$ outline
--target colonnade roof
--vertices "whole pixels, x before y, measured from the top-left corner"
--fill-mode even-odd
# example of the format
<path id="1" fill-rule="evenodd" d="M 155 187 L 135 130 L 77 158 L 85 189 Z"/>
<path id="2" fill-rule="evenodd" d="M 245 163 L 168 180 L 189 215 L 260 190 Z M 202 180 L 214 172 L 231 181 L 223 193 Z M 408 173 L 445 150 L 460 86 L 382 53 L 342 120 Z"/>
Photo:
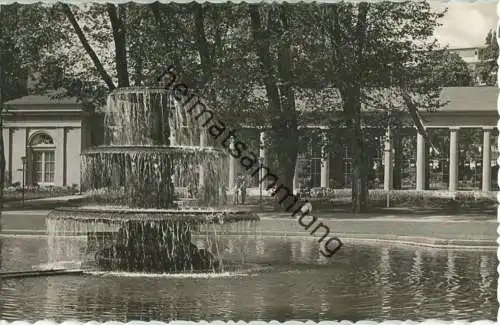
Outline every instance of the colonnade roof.
<path id="1" fill-rule="evenodd" d="M 45 110 L 47 105 L 52 107 L 55 106 L 66 106 L 81 105 L 81 104 L 76 97 L 63 97 L 59 96 L 62 95 L 64 90 L 50 90 L 45 93 L 37 94 L 33 94 L 25 96 L 5 102 L 4 105 L 10 110 L 14 110 L 27 108 Z"/>
<path id="2" fill-rule="evenodd" d="M 445 87 L 441 94 L 441 99 L 449 102 L 440 110 L 449 111 L 454 111 L 458 112 L 467 111 L 497 111 L 497 103 L 499 91 L 498 87 Z"/>
<path id="3" fill-rule="evenodd" d="M 442 101 L 446 103 L 439 111 L 454 112 L 479 111 L 497 111 L 498 87 L 444 87 L 440 97 Z M 48 105 L 52 109 L 57 107 L 81 105 L 76 97 L 54 97 L 59 91 L 50 91 L 45 94 L 33 95 L 26 96 L 6 102 L 5 104 L 8 110 L 38 109 L 43 111 Z M 338 92 L 335 88 L 327 88 L 313 92 L 307 91 L 303 93 L 299 91 L 296 100 L 296 106 L 299 111 L 315 111 L 319 106 L 330 106 L 325 110 L 329 111 L 335 110 L 334 106 L 340 104 L 340 98 Z M 257 98 L 265 98 L 265 90 L 260 88 L 256 88 L 253 95 Z M 378 89 L 373 92 L 381 96 L 385 93 L 384 89 Z M 398 105 L 398 99 L 394 98 L 392 104 Z M 386 102 L 392 101 L 389 96 Z M 322 107 L 321 112 L 326 108 Z"/>

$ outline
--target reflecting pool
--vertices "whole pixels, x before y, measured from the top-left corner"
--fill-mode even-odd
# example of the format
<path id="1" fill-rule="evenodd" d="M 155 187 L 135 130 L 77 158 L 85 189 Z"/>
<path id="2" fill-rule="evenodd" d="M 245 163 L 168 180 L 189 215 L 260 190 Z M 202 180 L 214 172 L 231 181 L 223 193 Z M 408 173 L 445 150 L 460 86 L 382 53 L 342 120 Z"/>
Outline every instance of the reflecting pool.
<path id="1" fill-rule="evenodd" d="M 483 319 L 495 319 L 498 308 L 496 297 L 497 279 L 497 259 L 494 251 L 457 251 L 382 245 L 347 244 L 329 260 L 319 253 L 317 244 L 309 238 L 233 238 L 225 239 L 224 253 L 228 256 L 243 257 L 245 265 L 260 266 L 244 268 L 236 273 L 189 275 L 92 274 L 83 276 L 60 276 L 2 280 L 0 290 L 0 319 L 33 321 L 47 318 L 59 321 L 69 319 L 106 321 L 155 320 L 167 321 L 175 319 L 194 320 L 291 320 L 318 320 L 405 319 L 420 320 L 429 318 L 478 320 Z M 2 246 L 1 271 L 26 270 L 48 261 L 47 237 L 4 237 L 0 239 Z"/>

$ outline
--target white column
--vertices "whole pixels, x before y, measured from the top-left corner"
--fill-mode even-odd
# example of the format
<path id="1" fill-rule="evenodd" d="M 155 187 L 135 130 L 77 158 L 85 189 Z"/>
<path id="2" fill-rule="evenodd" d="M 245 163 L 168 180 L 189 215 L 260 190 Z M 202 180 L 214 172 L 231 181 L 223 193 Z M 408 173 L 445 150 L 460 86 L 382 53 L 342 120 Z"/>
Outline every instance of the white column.
<path id="1" fill-rule="evenodd" d="M 262 166 L 269 167 L 268 164 L 267 157 L 266 138 L 266 134 L 265 130 L 260 132 L 259 145 L 259 165 L 261 162 Z M 265 182 L 259 182 L 260 189 L 263 193 L 266 191 L 267 185 Z M 263 169 L 259 169 L 259 181 L 263 179 L 265 175 L 265 170 Z"/>
<path id="2" fill-rule="evenodd" d="M 235 178 L 236 174 L 236 159 L 231 156 L 233 155 L 229 155 L 229 171 L 228 190 L 231 194 L 235 184 L 234 183 Z M 231 138 L 230 141 L 230 148 L 231 150 L 234 149 L 234 138 Z"/>
<path id="3" fill-rule="evenodd" d="M 491 191 L 491 129 L 483 129 L 483 137 L 482 160 L 482 191 Z"/>
<path id="4" fill-rule="evenodd" d="M 295 195 L 298 192 L 299 188 L 299 178 L 300 166 L 301 166 L 299 158 L 301 158 L 300 157 L 299 153 L 297 156 L 295 168 L 294 172 L 293 183 L 293 191 Z"/>
<path id="5" fill-rule="evenodd" d="M 416 171 L 416 190 L 421 191 L 425 189 L 425 182 L 426 154 L 425 152 L 426 148 L 425 141 L 423 137 L 420 133 L 417 133 L 417 148 Z"/>
<path id="6" fill-rule="evenodd" d="M 324 133 L 323 136 L 322 154 L 321 163 L 321 181 L 320 186 L 326 188 L 330 187 L 329 186 L 329 154 L 326 149 L 327 145 L 326 145 L 328 138 L 326 133 Z"/>
<path id="7" fill-rule="evenodd" d="M 458 128 L 450 128 L 450 140 L 449 145 L 450 143 L 449 164 L 449 191 L 454 192 L 457 190 L 458 176 Z"/>
<path id="8" fill-rule="evenodd" d="M 201 188 L 205 186 L 205 178 L 204 167 L 203 162 L 199 164 L 199 188 Z M 206 147 L 207 143 L 207 136 L 206 132 L 204 128 L 203 127 L 200 131 L 200 146 L 201 148 Z"/>
<path id="9" fill-rule="evenodd" d="M 385 136 L 384 147 L 384 191 L 388 191 L 392 188 L 393 170 L 393 148 L 392 137 L 391 132 L 389 128 L 387 128 Z"/>
<path id="10" fill-rule="evenodd" d="M 64 161 L 64 157 L 65 145 L 64 138 L 65 134 L 64 132 L 64 128 L 56 128 L 56 137 L 54 140 L 56 146 L 55 155 L 55 169 L 54 182 L 56 185 L 63 186 Z"/>

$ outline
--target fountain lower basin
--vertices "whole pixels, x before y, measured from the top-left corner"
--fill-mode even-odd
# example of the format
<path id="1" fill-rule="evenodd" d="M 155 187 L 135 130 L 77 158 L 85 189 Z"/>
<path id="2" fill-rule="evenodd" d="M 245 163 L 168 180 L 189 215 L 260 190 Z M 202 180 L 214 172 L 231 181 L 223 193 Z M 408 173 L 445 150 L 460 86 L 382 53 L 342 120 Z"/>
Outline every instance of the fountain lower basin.
<path id="1" fill-rule="evenodd" d="M 249 211 L 226 209 L 204 208 L 182 209 L 165 209 L 131 208 L 124 206 L 84 206 L 82 207 L 69 207 L 57 208 L 50 212 L 47 218 L 54 220 L 61 218 L 68 220 L 74 220 L 102 222 L 116 222 L 121 220 L 154 221 L 163 221 L 189 223 L 193 224 L 220 223 L 228 223 L 242 221 L 256 221 L 260 220 L 256 213 Z"/>
<path id="2" fill-rule="evenodd" d="M 218 244 L 221 234 L 235 230 L 234 226 L 247 228 L 260 219 L 254 212 L 225 209 L 163 209 L 129 208 L 125 206 L 85 206 L 76 208 L 72 207 L 58 208 L 50 212 L 46 219 L 49 236 L 49 244 L 52 263 L 68 260 L 78 260 L 89 267 L 96 270 L 153 273 L 167 273 L 208 271 L 223 271 L 224 262 L 221 255 L 221 248 Z M 192 235 L 203 238 L 202 244 L 194 245 Z"/>

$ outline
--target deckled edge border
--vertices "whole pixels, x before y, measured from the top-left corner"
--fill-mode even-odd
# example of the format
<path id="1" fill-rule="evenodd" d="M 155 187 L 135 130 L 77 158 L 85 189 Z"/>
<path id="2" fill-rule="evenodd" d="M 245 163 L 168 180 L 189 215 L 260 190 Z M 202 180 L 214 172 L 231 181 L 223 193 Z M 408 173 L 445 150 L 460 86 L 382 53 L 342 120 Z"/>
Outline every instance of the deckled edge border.
<path id="1" fill-rule="evenodd" d="M 86 322 L 72 321 L 66 321 L 59 323 L 49 320 L 43 320 L 32 323 L 25 321 L 19 321 L 9 322 L 0 320 L 0 325 L 168 325 L 248 325 L 333 325 L 401 325 L 470 325 L 492 325 L 497 323 L 490 320 L 482 320 L 470 322 L 465 320 L 453 320 L 447 321 L 435 319 L 428 319 L 420 322 L 408 320 L 404 321 L 398 320 L 387 320 L 380 322 L 365 320 L 354 322 L 344 320 L 340 321 L 325 321 L 315 322 L 311 320 L 297 321 L 287 321 L 283 322 L 275 321 L 251 321 L 247 322 L 241 321 L 214 321 L 210 322 L 202 320 L 197 322 L 193 321 L 173 321 L 169 322 L 151 321 L 131 321 L 127 323 L 116 321 L 110 321 L 101 323 L 93 321 Z"/>
<path id="2" fill-rule="evenodd" d="M 60 2 L 71 4 L 98 3 L 122 3 L 133 2 L 145 4 L 149 4 L 157 1 L 163 3 L 168 3 L 172 2 L 181 3 L 187 3 L 194 2 L 203 3 L 207 2 L 216 3 L 223 3 L 230 2 L 239 3 L 243 2 L 250 3 L 262 3 L 281 2 L 296 3 L 300 2 L 309 3 L 315 2 L 326 3 L 332 3 L 344 1 L 357 3 L 358 2 L 379 2 L 385 0 L 285 0 L 287 1 L 279 0 L 110 0 L 60 0 L 62 1 L 54 0 L 0 0 L 0 4 L 13 4 L 11 3 L 29 4 L 41 2 L 53 4 Z M 496 0 L 426 0 L 430 2 L 443 3 L 478 3 L 493 2 Z M 389 0 L 393 2 L 402 2 L 408 0 Z"/>
<path id="3" fill-rule="evenodd" d="M 131 321 L 126 323 L 117 321 L 99 322 L 94 321 L 84 322 L 70 320 L 59 323 L 48 320 L 42 320 L 34 322 L 20 321 L 9 322 L 4 320 L 0 320 L 0 325 L 126 325 L 217 325 L 315 325 L 355 325 L 449 325 L 485 325 L 500 324 L 500 192 L 497 195 L 497 231 L 498 239 L 497 258 L 499 262 L 497 266 L 497 272 L 499 276 L 497 283 L 497 300 L 499 303 L 499 309 L 497 313 L 497 322 L 489 320 L 482 320 L 471 322 L 463 320 L 455 320 L 447 321 L 435 319 L 430 319 L 419 322 L 407 320 L 406 321 L 396 320 L 387 320 L 380 322 L 365 320 L 354 322 L 345 320 L 339 321 L 325 321 L 315 322 L 310 320 L 304 321 L 287 321 L 283 322 L 275 321 L 251 321 L 247 322 L 241 321 L 214 321 L 210 322 L 204 321 L 186 321 L 178 320 L 169 322 L 153 321 Z M 205 2 L 222 3 L 229 1 L 237 3 L 242 2 L 274 2 L 274 0 L 204 0 L 133 0 L 133 2 L 142 3 L 151 3 L 157 1 L 164 3 L 175 2 L 181 3 L 198 2 Z M 131 0 L 116 0 L 112 1 L 100 0 L 79 0 L 73 1 L 64 0 L 59 2 L 72 3 L 88 3 L 92 2 L 103 3 L 107 2 L 116 3 L 121 3 L 128 2 Z M 498 18 L 496 28 L 496 41 L 500 48 L 500 0 L 497 3 L 497 14 Z M 0 0 L 0 4 L 10 4 L 16 2 L 22 4 L 29 4 L 39 2 L 41 0 Z M 492 0 L 428 0 L 430 1 L 471 3 L 476 2 L 489 2 Z M 500 133 L 500 90 L 497 96 L 497 110 L 499 114 L 499 118 L 497 122 L 497 128 Z M 358 2 L 362 1 L 371 2 L 377 2 L 382 0 L 347 0 L 350 2 Z M 312 2 L 316 0 L 288 0 L 286 2 Z M 342 1 L 340 0 L 319 0 L 318 2 L 332 3 Z M 497 87 L 500 89 L 500 73 L 497 73 Z M 57 0 L 42 0 L 42 2 L 49 3 L 57 3 Z M 500 135 L 497 139 L 497 149 L 500 149 Z M 500 184 L 500 168 L 497 172 L 497 180 Z M 500 66 L 500 51 L 497 60 L 497 65 Z M 497 165 L 500 165 L 500 155 L 497 159 Z M 397 2 L 406 0 L 390 0 Z"/>
<path id="4" fill-rule="evenodd" d="M 497 238 L 497 243 L 499 246 L 497 249 L 497 258 L 500 262 L 500 199 L 500 192 L 497 192 L 497 235 L 499 235 Z M 497 283 L 497 300 L 499 303 L 499 309 L 497 313 L 497 324 L 500 324 L 500 263 L 497 266 L 497 272 L 499 276 Z M 500 45 L 500 38 L 499 34 L 500 30 L 500 0 L 497 3 L 497 15 L 496 36 L 496 40 L 498 45 Z M 497 122 L 497 128 L 500 132 L 500 93 L 499 91 L 497 102 L 497 109 L 499 113 L 499 119 Z M 500 73 L 498 73 L 498 66 L 500 66 L 500 51 L 497 60 L 497 87 L 500 87 Z M 497 151 L 500 147 L 500 136 L 497 136 Z M 500 168 L 497 172 L 497 185 L 500 180 Z M 497 159 L 497 165 L 500 165 L 500 155 Z"/>

